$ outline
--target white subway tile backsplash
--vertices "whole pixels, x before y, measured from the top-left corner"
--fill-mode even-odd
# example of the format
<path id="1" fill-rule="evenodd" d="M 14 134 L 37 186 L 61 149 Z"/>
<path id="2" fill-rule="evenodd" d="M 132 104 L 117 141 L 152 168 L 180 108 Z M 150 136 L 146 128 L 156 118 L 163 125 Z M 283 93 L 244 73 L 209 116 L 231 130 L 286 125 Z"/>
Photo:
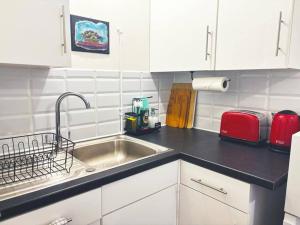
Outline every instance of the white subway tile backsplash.
<path id="1" fill-rule="evenodd" d="M 129 78 L 133 78 L 140 79 L 142 75 L 142 73 L 140 72 L 124 72 L 123 71 L 122 76 L 124 79 Z"/>
<path id="2" fill-rule="evenodd" d="M 1 79 L 0 86 L 0 96 L 9 96 L 7 97 L 14 96 L 28 96 L 29 92 L 29 79 L 21 77 L 22 78 L 5 78 Z"/>
<path id="3" fill-rule="evenodd" d="M 0 106 L 1 104 L 0 116 L 11 115 L 19 115 L 30 114 L 30 102 L 29 98 L 24 98 L 18 97 L 20 98 L 14 97 L 9 97 L 5 98 L 0 98 Z"/>
<path id="4" fill-rule="evenodd" d="M 162 114 L 166 114 L 167 113 L 168 103 L 160 103 L 159 106 L 159 112 Z"/>
<path id="5" fill-rule="evenodd" d="M 157 79 L 142 79 L 142 90 L 145 91 L 154 91 L 158 90 L 159 87 L 159 83 Z"/>
<path id="6" fill-rule="evenodd" d="M 173 77 L 167 78 L 169 77 L 162 77 L 159 81 L 159 89 L 162 90 L 171 90 L 173 82 L 174 78 L 173 80 Z M 165 75 L 160 75 L 163 76 Z"/>
<path id="7" fill-rule="evenodd" d="M 145 72 L 126 72 L 122 73 L 123 83 L 123 91 L 120 87 L 120 81 L 121 73 L 117 71 L 107 71 L 83 69 L 77 69 L 63 68 L 55 69 L 37 68 L 29 69 L 0 67 L 0 104 L 4 106 L 0 112 L 0 136 L 21 134 L 25 133 L 54 131 L 55 125 L 55 104 L 59 95 L 67 91 L 72 91 L 82 93 L 90 102 L 92 109 L 86 110 L 83 102 L 76 97 L 68 96 L 61 104 L 61 118 L 62 134 L 67 137 L 69 129 L 71 131 L 72 139 L 77 140 L 116 133 L 120 133 L 120 109 L 123 113 L 131 110 L 132 97 L 153 96 L 150 100 L 150 106 L 158 108 L 160 105 L 161 111 L 159 114 L 164 125 L 165 121 L 165 114 L 170 93 L 170 89 L 173 81 L 174 73 L 167 73 L 162 76 Z M 122 93 L 123 103 L 122 107 L 120 97 Z"/>
<path id="8" fill-rule="evenodd" d="M 212 130 L 212 120 L 209 118 L 196 116 L 198 117 L 195 118 L 194 125 L 197 128 L 201 128 L 207 130 Z"/>
<path id="9" fill-rule="evenodd" d="M 260 76 L 241 76 L 240 80 L 239 78 L 240 84 L 240 89 L 239 87 L 240 92 L 244 92 L 258 94 L 265 94 L 267 93 L 268 83 L 268 79 L 266 75 L 262 75 Z"/>
<path id="10" fill-rule="evenodd" d="M 34 79 L 38 79 L 55 78 L 64 78 L 66 75 L 66 70 L 64 69 L 58 68 L 60 69 L 52 69 L 38 68 L 35 68 L 31 69 L 31 78 Z"/>
<path id="11" fill-rule="evenodd" d="M 212 104 L 213 102 L 214 94 L 213 92 L 199 91 L 198 90 L 197 100 L 197 104 Z"/>
<path id="12" fill-rule="evenodd" d="M 148 99 L 149 101 L 149 103 L 158 103 L 159 98 L 158 96 L 158 92 L 144 92 L 143 91 L 142 96 L 147 97 L 152 97 Z"/>
<path id="13" fill-rule="evenodd" d="M 77 97 L 73 96 L 69 96 L 66 100 L 68 103 L 68 110 L 78 110 L 85 109 L 86 107 L 83 101 Z M 96 108 L 96 99 L 94 94 L 84 94 L 84 97 L 89 101 L 91 109 L 92 108 Z"/>
<path id="14" fill-rule="evenodd" d="M 120 94 L 98 94 L 97 97 L 97 106 L 98 108 L 107 107 L 118 107 L 120 104 Z"/>
<path id="15" fill-rule="evenodd" d="M 67 82 L 67 90 L 73 92 L 78 92 L 83 94 L 86 93 L 94 93 L 95 91 L 95 80 L 93 79 L 68 79 Z"/>
<path id="16" fill-rule="evenodd" d="M 50 130 L 55 128 L 55 113 L 46 114 L 37 114 L 33 115 L 33 122 L 35 131 Z M 61 113 L 61 127 L 65 127 L 67 123 L 66 119 L 66 115 L 65 113 Z"/>
<path id="17" fill-rule="evenodd" d="M 234 93 L 224 92 L 226 93 L 214 93 L 214 97 L 213 98 L 214 104 L 222 106 L 231 106 L 236 107 L 237 105 L 237 97 L 238 95 Z"/>
<path id="18" fill-rule="evenodd" d="M 25 134 L 30 133 L 33 131 L 32 128 L 32 121 L 30 116 L 16 116 L 2 117 L 1 115 L 0 120 L 0 136 L 12 136 Z"/>
<path id="19" fill-rule="evenodd" d="M 196 112 L 197 116 L 204 117 L 210 117 L 212 114 L 213 107 L 210 105 L 197 105 L 196 110 Z"/>
<path id="20" fill-rule="evenodd" d="M 32 79 L 31 82 L 31 88 L 32 94 L 33 96 L 50 95 L 57 95 L 61 94 L 66 91 L 64 79 Z"/>
<path id="21" fill-rule="evenodd" d="M 123 86 L 122 87 L 124 92 L 135 92 L 140 90 L 140 87 L 141 83 L 140 79 L 123 79 L 123 84 L 122 84 Z"/>
<path id="22" fill-rule="evenodd" d="M 86 110 L 78 111 L 70 111 L 68 114 L 68 121 L 70 126 L 84 125 L 87 124 L 94 124 L 97 122 L 96 119 L 96 111 L 93 109 L 88 109 L 90 110 L 84 109 Z"/>
<path id="23" fill-rule="evenodd" d="M 28 78 L 30 76 L 31 70 L 28 68 L 15 67 L 7 66 L 1 66 L 0 69 L 0 77 L 5 79 L 6 78 L 16 78 L 18 79 L 27 77 Z"/>
<path id="24" fill-rule="evenodd" d="M 109 121 L 120 120 L 120 115 L 119 108 L 107 108 L 103 109 L 98 109 L 97 113 L 98 115 L 98 122 L 105 122 Z"/>
<path id="25" fill-rule="evenodd" d="M 220 119 L 221 118 L 223 113 L 227 111 L 233 110 L 235 109 L 231 107 L 215 106 L 213 107 L 212 108 L 212 117 L 216 119 Z"/>
<path id="26" fill-rule="evenodd" d="M 98 93 L 113 92 L 119 92 L 120 90 L 120 80 L 118 79 L 97 79 L 96 83 L 97 85 L 96 89 Z"/>
<path id="27" fill-rule="evenodd" d="M 74 77 L 79 78 L 79 77 L 82 78 L 92 78 L 96 76 L 96 71 L 92 70 L 86 70 L 72 69 L 68 69 L 67 72 L 67 77 L 70 78 Z"/>
<path id="28" fill-rule="evenodd" d="M 112 78 L 119 79 L 120 77 L 120 73 L 117 71 L 104 71 L 96 70 L 96 76 L 100 78 Z"/>
<path id="29" fill-rule="evenodd" d="M 58 97 L 59 96 L 39 96 L 37 97 L 32 97 L 32 112 L 35 113 L 40 113 L 55 112 L 55 104 Z M 61 111 L 66 111 L 66 103 L 64 100 L 61 104 Z"/>
<path id="30" fill-rule="evenodd" d="M 116 134 L 120 132 L 120 121 L 112 121 L 114 122 L 101 123 L 97 125 L 97 132 L 98 136 L 104 136 L 114 134 Z"/>
<path id="31" fill-rule="evenodd" d="M 123 105 L 126 106 L 131 106 L 132 104 L 132 98 L 141 97 L 141 94 L 139 93 L 123 93 L 122 97 L 123 99 Z"/>
<path id="32" fill-rule="evenodd" d="M 164 102 L 168 103 L 169 101 L 170 96 L 171 92 L 170 89 L 166 91 L 160 91 L 159 94 L 159 102 Z"/>
<path id="33" fill-rule="evenodd" d="M 267 96 L 263 95 L 259 95 L 245 94 L 240 94 L 239 99 L 239 107 L 242 108 L 249 108 L 265 110 L 267 109 Z"/>
<path id="34" fill-rule="evenodd" d="M 298 78 L 293 78 L 287 79 L 283 77 L 272 77 L 271 80 L 270 90 L 270 94 L 275 95 L 300 95 L 300 77 Z"/>
<path id="35" fill-rule="evenodd" d="M 266 113 L 271 121 L 271 112 L 275 112 L 280 110 L 287 109 L 293 110 L 300 113 L 300 104 L 296 104 L 300 101 L 300 91 L 299 87 L 300 79 L 300 70 L 254 70 L 252 71 L 229 71 L 211 72 L 207 74 L 204 72 L 200 72 L 197 76 L 223 76 L 227 76 L 231 78 L 230 86 L 232 87 L 234 81 L 236 87 L 229 89 L 229 92 L 224 93 L 206 92 L 198 91 L 197 108 L 197 112 L 195 120 L 195 127 L 205 129 L 216 131 L 219 132 L 220 120 L 223 112 L 234 109 L 246 109 Z M 210 105 L 212 109 L 210 113 L 208 109 Z"/>
<path id="36" fill-rule="evenodd" d="M 77 126 L 71 127 L 69 128 L 70 132 L 71 139 L 74 140 L 80 140 L 92 138 L 97 136 L 97 129 L 95 124 L 90 124 L 92 125 Z"/>
<path id="37" fill-rule="evenodd" d="M 291 110 L 293 110 L 299 113 L 300 111 L 300 106 L 299 101 L 300 103 L 300 97 L 282 96 L 270 96 L 269 103 L 269 110 L 274 112 L 288 109 Z"/>

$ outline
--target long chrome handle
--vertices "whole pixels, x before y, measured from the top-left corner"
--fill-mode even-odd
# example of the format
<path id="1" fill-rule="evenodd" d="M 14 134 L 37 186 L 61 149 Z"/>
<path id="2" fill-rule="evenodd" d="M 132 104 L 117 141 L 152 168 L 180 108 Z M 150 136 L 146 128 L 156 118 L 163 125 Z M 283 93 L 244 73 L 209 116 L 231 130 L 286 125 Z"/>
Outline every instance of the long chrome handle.
<path id="1" fill-rule="evenodd" d="M 65 12 L 65 8 L 66 7 L 62 6 L 62 12 L 60 16 L 62 18 L 63 28 L 63 41 L 62 45 L 64 53 L 66 54 L 67 52 L 66 37 L 66 23 Z"/>
<path id="2" fill-rule="evenodd" d="M 49 224 L 50 225 L 65 225 L 71 222 L 73 220 L 70 218 L 61 218 L 57 219 Z"/>
<path id="3" fill-rule="evenodd" d="M 209 30 L 209 25 L 207 26 L 206 37 L 206 48 L 205 61 L 209 60 L 208 59 L 208 56 L 212 55 L 208 52 L 209 46 L 209 36 L 211 33 Z"/>
<path id="4" fill-rule="evenodd" d="M 276 56 L 280 55 L 279 54 L 280 49 L 281 50 L 280 46 L 280 42 L 281 32 L 282 23 L 284 23 L 284 21 L 282 19 L 282 11 L 280 11 L 279 21 L 278 28 L 277 39 L 276 52 Z"/>
<path id="5" fill-rule="evenodd" d="M 223 188 L 219 188 L 206 183 L 205 183 L 200 179 L 196 180 L 198 179 L 191 178 L 191 182 L 192 181 L 199 184 L 209 188 L 217 191 L 225 195 L 227 195 L 227 193 Z"/>

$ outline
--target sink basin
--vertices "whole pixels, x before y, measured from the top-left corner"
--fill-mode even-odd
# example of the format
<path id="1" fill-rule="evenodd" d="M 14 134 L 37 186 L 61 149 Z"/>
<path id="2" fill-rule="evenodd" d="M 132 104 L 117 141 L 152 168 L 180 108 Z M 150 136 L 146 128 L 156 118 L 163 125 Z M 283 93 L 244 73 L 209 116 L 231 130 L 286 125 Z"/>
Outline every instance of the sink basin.
<path id="1" fill-rule="evenodd" d="M 94 168 L 108 168 L 116 166 L 148 157 L 163 152 L 169 149 L 159 146 L 136 139 L 125 136 L 116 136 L 109 138 L 105 139 L 101 139 L 97 141 L 86 142 L 81 146 L 77 147 L 73 152 L 74 157 L 82 162 L 89 167 Z"/>
<path id="2" fill-rule="evenodd" d="M 42 177 L 35 178 L 26 182 L 18 182 L 0 187 L 0 201 L 45 188 L 61 183 L 77 179 L 86 176 L 91 173 L 101 171 L 124 164 L 156 155 L 166 151 L 169 151 L 170 149 L 123 135 L 119 135 L 108 138 L 103 138 L 96 140 L 79 143 L 76 144 L 76 148 L 71 152 L 74 156 L 73 165 L 70 173 L 63 172 L 55 173 Z"/>

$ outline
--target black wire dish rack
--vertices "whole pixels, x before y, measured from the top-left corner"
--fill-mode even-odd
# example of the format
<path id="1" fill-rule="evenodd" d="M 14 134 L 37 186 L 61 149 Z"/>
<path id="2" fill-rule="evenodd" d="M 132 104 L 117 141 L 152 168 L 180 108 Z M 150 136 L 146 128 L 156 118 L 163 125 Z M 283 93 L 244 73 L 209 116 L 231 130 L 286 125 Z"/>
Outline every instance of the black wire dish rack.
<path id="1" fill-rule="evenodd" d="M 73 163 L 73 152 L 75 143 L 65 138 L 61 137 L 58 138 L 59 144 L 56 143 L 56 134 L 52 133 L 43 133 L 39 134 L 36 134 L 0 139 L 0 186 L 3 185 L 28 180 L 62 171 L 69 173 Z"/>

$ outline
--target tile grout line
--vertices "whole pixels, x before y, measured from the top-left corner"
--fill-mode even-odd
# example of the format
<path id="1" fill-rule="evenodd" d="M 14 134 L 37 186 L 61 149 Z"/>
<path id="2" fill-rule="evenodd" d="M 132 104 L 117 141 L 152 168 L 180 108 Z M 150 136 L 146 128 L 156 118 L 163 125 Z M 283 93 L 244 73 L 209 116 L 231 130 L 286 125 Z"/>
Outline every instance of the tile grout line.
<path id="1" fill-rule="evenodd" d="M 28 70 L 30 71 L 28 75 L 29 75 L 27 81 L 28 82 L 27 85 L 27 92 L 29 100 L 29 105 L 30 121 L 31 119 L 30 123 L 30 127 L 31 125 L 30 129 L 32 133 L 35 133 L 36 132 L 36 128 L 34 120 L 34 112 L 33 107 L 32 90 L 32 82 L 31 84 L 32 76 L 32 71 L 33 69 Z"/>

